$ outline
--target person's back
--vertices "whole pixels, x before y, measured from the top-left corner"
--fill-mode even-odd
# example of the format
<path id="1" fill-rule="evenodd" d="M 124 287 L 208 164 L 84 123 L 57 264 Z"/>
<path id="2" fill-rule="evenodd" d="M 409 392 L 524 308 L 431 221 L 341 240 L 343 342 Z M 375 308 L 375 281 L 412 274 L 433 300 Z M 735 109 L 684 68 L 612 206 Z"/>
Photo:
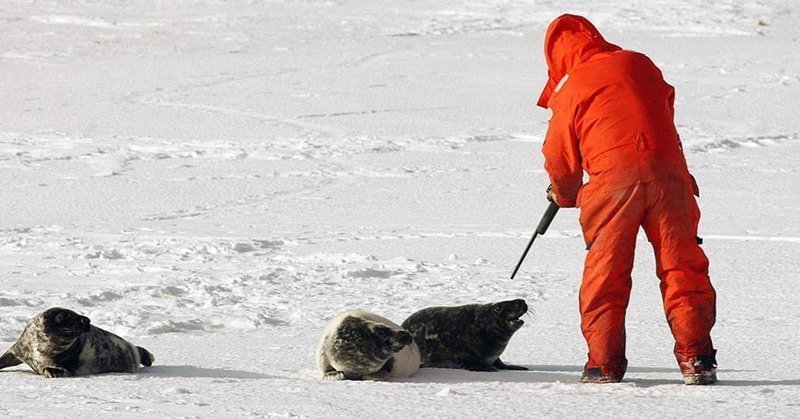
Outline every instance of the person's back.
<path id="1" fill-rule="evenodd" d="M 548 34 L 549 37 L 569 39 L 560 43 L 553 41 L 546 52 L 549 64 L 558 68 L 550 72 L 563 75 L 559 85 L 540 102 L 553 110 L 557 124 L 552 124 L 544 145 L 545 155 L 570 157 L 570 153 L 563 153 L 561 148 L 575 144 L 582 158 L 580 162 L 550 159 L 551 172 L 569 174 L 568 190 L 556 191 L 557 195 L 571 203 L 576 199 L 583 171 L 587 172 L 594 188 L 617 188 L 664 178 L 677 178 L 689 181 L 690 177 L 674 122 L 674 88 L 665 82 L 661 72 L 650 59 L 643 54 L 622 49 L 605 41 L 593 27 L 585 28 L 568 28 L 574 32 Z"/>
<path id="2" fill-rule="evenodd" d="M 664 81 L 658 68 L 644 55 L 626 50 L 596 54 L 590 60 L 575 68 L 560 94 L 569 100 L 574 113 L 575 131 L 580 141 L 580 151 L 584 158 L 583 165 L 591 180 L 613 182 L 615 186 L 627 186 L 637 181 L 646 182 L 667 177 L 687 178 L 688 172 L 678 136 L 673 123 L 673 106 L 674 89 Z"/>

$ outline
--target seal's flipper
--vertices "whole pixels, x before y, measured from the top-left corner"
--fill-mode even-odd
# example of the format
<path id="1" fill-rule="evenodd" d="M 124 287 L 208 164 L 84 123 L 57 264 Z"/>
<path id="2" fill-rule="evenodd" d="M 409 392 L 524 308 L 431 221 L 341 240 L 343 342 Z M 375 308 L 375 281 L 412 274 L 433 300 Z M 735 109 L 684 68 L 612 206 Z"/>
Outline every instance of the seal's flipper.
<path id="1" fill-rule="evenodd" d="M 73 375 L 66 369 L 62 367 L 52 366 L 50 367 L 45 367 L 43 371 L 43 376 L 47 378 L 58 378 L 69 377 Z"/>
<path id="2" fill-rule="evenodd" d="M 348 379 L 344 372 L 340 371 L 332 371 L 324 373 L 323 378 L 324 380 L 333 381 L 339 381 Z"/>
<path id="3" fill-rule="evenodd" d="M 18 365 L 23 362 L 19 359 L 9 350 L 0 358 L 0 369 L 4 368 Z"/>
<path id="4" fill-rule="evenodd" d="M 137 346 L 136 348 L 139 354 L 141 364 L 145 366 L 146 367 L 150 367 L 154 361 L 154 356 L 150 352 L 145 349 L 141 347 Z"/>
<path id="5" fill-rule="evenodd" d="M 499 370 L 495 366 L 484 363 L 479 363 L 466 363 L 462 364 L 462 368 L 470 371 L 483 372 L 496 372 Z"/>
<path id="6" fill-rule="evenodd" d="M 527 367 L 514 365 L 510 365 L 506 364 L 498 358 L 494 363 L 493 366 L 497 368 L 499 370 L 529 370 Z"/>

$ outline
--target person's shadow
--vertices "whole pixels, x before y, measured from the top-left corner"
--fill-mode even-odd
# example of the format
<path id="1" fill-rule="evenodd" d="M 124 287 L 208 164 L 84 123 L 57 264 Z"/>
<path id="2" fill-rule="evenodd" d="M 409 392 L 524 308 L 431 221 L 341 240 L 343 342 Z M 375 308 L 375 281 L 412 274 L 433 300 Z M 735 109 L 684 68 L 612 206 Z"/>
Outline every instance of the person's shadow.
<path id="1" fill-rule="evenodd" d="M 524 365 L 529 370 L 504 370 L 496 372 L 476 372 L 459 369 L 435 368 L 421 368 L 414 376 L 397 381 L 419 383 L 441 383 L 448 384 L 482 382 L 522 382 L 535 383 L 578 382 L 582 367 L 566 366 L 546 366 Z"/>
<path id="2" fill-rule="evenodd" d="M 583 366 L 551 365 L 522 365 L 529 369 L 525 371 L 507 370 L 496 372 L 474 372 L 458 369 L 430 368 L 422 368 L 414 376 L 398 381 L 418 383 L 440 383 L 449 384 L 479 382 L 492 382 L 563 383 L 579 383 L 580 376 Z M 675 373 L 675 379 L 624 378 L 622 383 L 632 383 L 639 387 L 645 388 L 663 385 L 670 385 L 683 384 L 677 368 L 637 367 L 629 367 L 627 373 Z M 722 377 L 714 386 L 800 386 L 800 379 L 792 380 L 725 380 L 724 376 L 725 372 L 748 372 L 744 370 L 724 369 L 717 372 Z"/>

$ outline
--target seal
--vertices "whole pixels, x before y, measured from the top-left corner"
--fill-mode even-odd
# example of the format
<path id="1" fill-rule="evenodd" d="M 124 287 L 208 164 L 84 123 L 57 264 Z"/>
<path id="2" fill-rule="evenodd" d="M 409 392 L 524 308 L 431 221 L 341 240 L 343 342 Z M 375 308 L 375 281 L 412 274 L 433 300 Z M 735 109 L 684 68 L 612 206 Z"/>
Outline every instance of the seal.
<path id="1" fill-rule="evenodd" d="M 139 373 L 140 365 L 151 366 L 154 360 L 153 355 L 142 347 L 134 346 L 118 336 L 90 324 L 90 319 L 68 309 L 54 307 L 37 314 L 26 327 L 18 340 L 0 359 L 0 369 L 25 363 L 33 369 L 36 373 L 48 378 L 78 376 L 111 372 Z"/>
<path id="2" fill-rule="evenodd" d="M 505 364 L 500 358 L 513 334 L 525 323 L 519 318 L 529 311 L 525 300 L 518 299 L 488 304 L 474 304 L 451 307 L 432 307 L 423 309 L 413 314 L 401 324 L 412 335 L 420 350 L 422 361 L 422 367 L 457 368 L 474 371 L 527 370 L 525 367 Z"/>
<path id="3" fill-rule="evenodd" d="M 383 381 L 395 377 L 409 377 L 416 373 L 420 366 L 420 352 L 409 333 L 396 324 L 381 316 L 361 310 L 348 310 L 336 316 L 328 323 L 323 332 L 316 351 L 316 362 L 325 380 L 368 380 Z"/>

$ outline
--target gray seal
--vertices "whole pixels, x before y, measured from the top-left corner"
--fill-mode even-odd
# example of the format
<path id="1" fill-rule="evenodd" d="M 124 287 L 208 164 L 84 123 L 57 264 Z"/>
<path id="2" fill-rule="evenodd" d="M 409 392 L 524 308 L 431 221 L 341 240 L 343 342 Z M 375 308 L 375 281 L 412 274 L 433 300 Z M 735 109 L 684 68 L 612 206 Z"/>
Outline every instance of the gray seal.
<path id="1" fill-rule="evenodd" d="M 140 371 L 140 365 L 151 366 L 154 360 L 153 355 L 142 347 L 134 346 L 118 336 L 90 324 L 90 319 L 75 312 L 64 308 L 50 308 L 35 316 L 26 327 L 18 340 L 0 359 L 0 369 L 25 363 L 33 369 L 36 373 L 48 378 L 78 376 L 101 373 L 120 372 L 135 373 Z"/>
<path id="2" fill-rule="evenodd" d="M 381 381 L 396 377 L 409 377 L 417 372 L 420 366 L 420 353 L 410 334 L 386 318 L 361 310 L 348 310 L 330 320 L 323 332 L 316 351 L 316 362 L 325 380 L 370 380 Z"/>
<path id="3" fill-rule="evenodd" d="M 519 318 L 529 311 L 525 300 L 517 299 L 489 304 L 474 304 L 451 307 L 432 307 L 423 309 L 413 314 L 402 323 L 402 327 L 411 333 L 420 350 L 422 361 L 422 367 L 457 368 L 474 371 L 527 370 L 525 367 L 506 364 L 499 359 L 513 334 L 525 323 Z"/>

